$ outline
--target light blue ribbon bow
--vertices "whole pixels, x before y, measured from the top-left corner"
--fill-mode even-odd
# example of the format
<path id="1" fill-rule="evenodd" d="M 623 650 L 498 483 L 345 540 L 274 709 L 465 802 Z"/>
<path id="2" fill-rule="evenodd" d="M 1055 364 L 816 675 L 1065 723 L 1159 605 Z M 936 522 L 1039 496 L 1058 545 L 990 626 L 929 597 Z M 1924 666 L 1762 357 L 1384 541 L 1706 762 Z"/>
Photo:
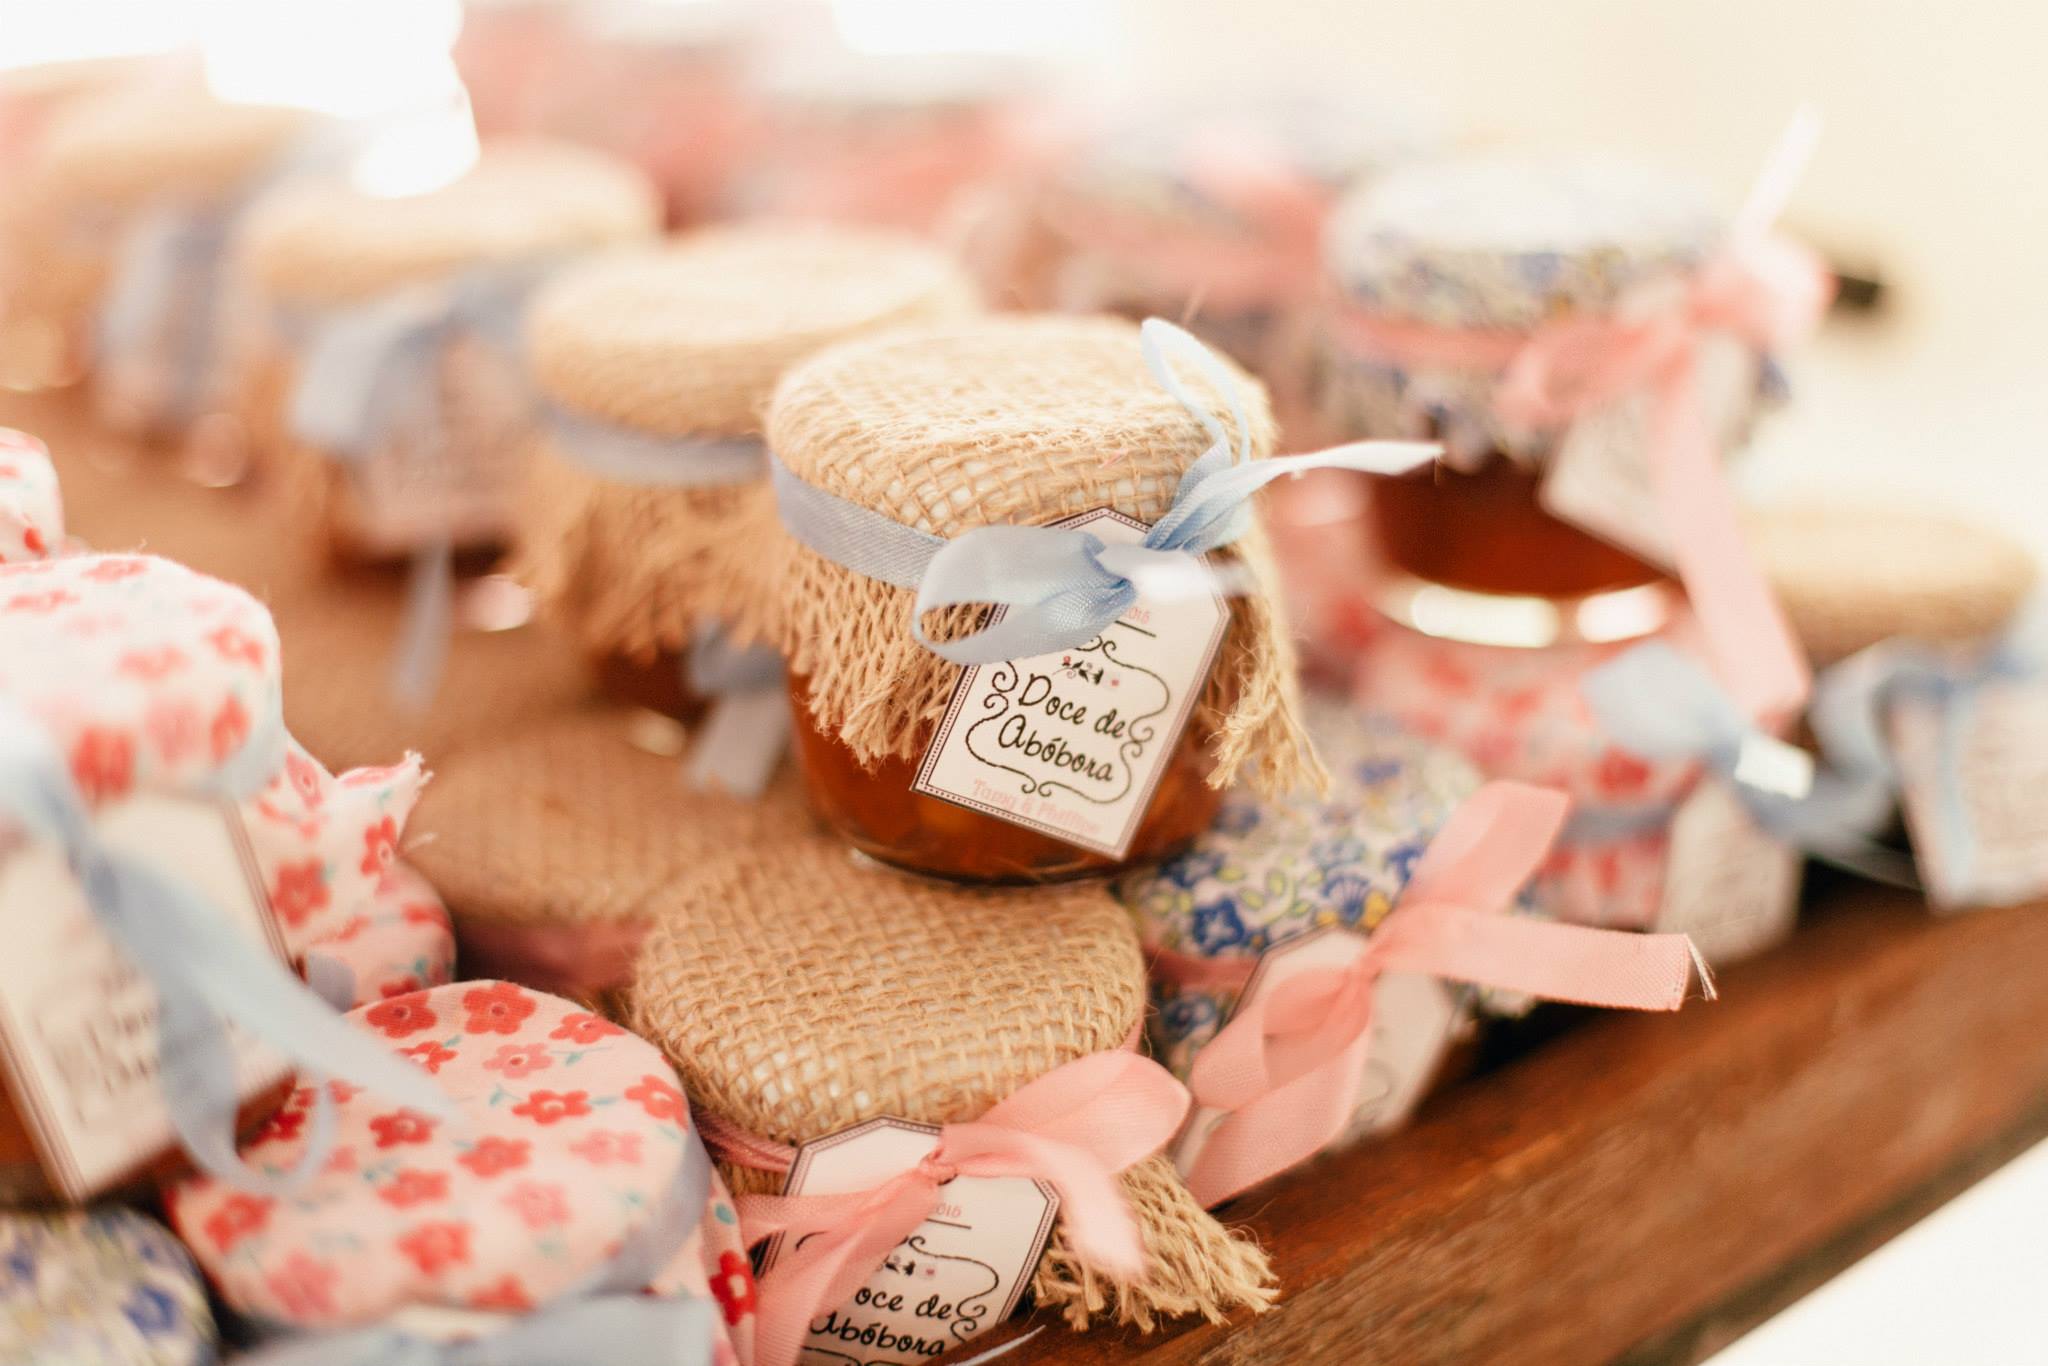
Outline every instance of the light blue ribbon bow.
<path id="1" fill-rule="evenodd" d="M 596 1366 L 711 1366 L 715 1310 L 703 1299 L 641 1295 L 681 1250 L 701 1219 L 710 1188 L 710 1163 L 698 1135 L 686 1133 L 681 1167 L 659 1207 L 628 1237 L 608 1263 L 545 1306 L 483 1336 L 444 1341 L 395 1325 L 380 1325 L 334 1333 L 282 1338 L 242 1358 L 247 1366 Z"/>
<path id="2" fill-rule="evenodd" d="M 421 449 L 437 461 L 441 439 L 442 354 L 457 336 L 476 336 L 509 355 L 517 355 L 520 315 L 526 298 L 554 263 L 550 260 L 475 267 L 445 282 L 397 291 L 383 298 L 306 323 L 306 344 L 289 405 L 289 425 L 296 438 L 346 463 L 360 463 L 408 423 L 424 435 Z M 418 712 L 432 700 L 444 665 L 453 616 L 453 545 L 445 531 L 415 552 L 392 670 L 392 695 L 403 708 Z"/>
<path id="3" fill-rule="evenodd" d="M 784 662 L 779 652 L 763 644 L 737 648 L 722 623 L 708 622 L 699 626 L 685 661 L 685 688 L 712 698 L 709 714 L 694 740 L 685 773 L 692 787 L 700 791 L 718 790 L 746 798 L 757 798 L 764 792 L 789 742 L 791 718 L 783 686 Z"/>
<path id="4" fill-rule="evenodd" d="M 1634 647 L 1586 676 L 1580 687 L 1596 719 L 1611 737 L 1630 750 L 1649 758 L 1697 761 L 1728 785 L 1760 828 L 1782 842 L 1875 880 L 1913 885 L 1900 857 L 1871 841 L 1890 813 L 1890 787 L 1882 770 L 1873 770 L 1854 749 L 1825 749 L 1829 766 L 1816 770 L 1804 752 L 1760 730 L 1702 665 L 1659 640 Z"/>
<path id="5" fill-rule="evenodd" d="M 238 1089 L 226 1025 L 232 1022 L 311 1073 L 348 1080 L 429 1114 L 448 1116 L 447 1101 L 424 1073 L 401 1062 L 364 1032 L 348 1024 L 188 887 L 155 867 L 105 845 L 62 757 L 44 729 L 16 704 L 0 697 L 0 813 L 62 850 L 99 925 L 152 985 L 158 998 L 158 1056 L 161 1090 L 175 1131 L 198 1168 L 239 1189 L 261 1193 L 288 1190 L 324 1165 L 333 1143 L 332 1101 L 320 1086 L 309 1143 L 299 1164 L 281 1177 L 256 1171 L 242 1162 L 234 1147 Z M 218 795 L 233 798 L 248 794 L 216 785 Z"/>
<path id="6" fill-rule="evenodd" d="M 172 363 L 171 383 L 161 410 L 147 416 L 167 423 L 186 424 L 199 417 L 218 357 L 217 335 L 224 296 L 227 249 L 244 199 L 225 203 L 167 206 L 153 213 L 136 228 L 120 253 L 95 324 L 94 345 L 103 365 L 118 366 L 124 358 L 161 351 Z"/>
<path id="7" fill-rule="evenodd" d="M 915 639 L 952 663 L 979 666 L 1083 645 L 1116 622 L 1144 595 L 1242 591 L 1242 584 L 1213 574 L 1199 557 L 1237 541 L 1252 522 L 1251 496 L 1281 476 L 1336 467 L 1384 475 L 1404 474 L 1440 452 L 1430 443 L 1360 442 L 1295 457 L 1253 460 L 1250 429 L 1232 374 L 1211 351 L 1184 330 L 1155 317 L 1141 325 L 1141 352 L 1154 377 L 1208 432 L 1212 445 L 1184 472 L 1170 507 L 1137 545 L 1109 544 L 1085 529 L 1036 526 L 981 526 L 951 540 L 916 529 L 806 483 L 777 460 L 770 466 L 780 514 L 791 535 L 821 556 L 864 576 L 918 592 L 910 626 Z M 927 637 L 921 622 L 928 611 L 970 603 L 1004 607 L 1003 616 L 961 639 L 939 643 Z M 1231 430 L 1183 383 L 1174 365 L 1176 357 L 1190 362 L 1227 401 L 1233 421 Z"/>
<path id="8" fill-rule="evenodd" d="M 1965 802 L 1961 765 L 1971 721 L 1982 689 L 1997 682 L 2036 679 L 2048 672 L 2048 603 L 2025 611 L 2017 625 L 1989 648 L 1973 654 L 1901 640 L 1881 642 L 1835 665 L 1817 678 L 1808 720 L 1829 752 L 1847 756 L 1854 767 L 1883 783 L 1889 795 L 1901 781 L 1885 728 L 1892 705 L 1909 697 L 1931 701 L 1940 717 L 1934 809 L 1945 854 L 1945 872 L 1956 893 L 1966 896 L 1973 873 L 1978 841 Z"/>

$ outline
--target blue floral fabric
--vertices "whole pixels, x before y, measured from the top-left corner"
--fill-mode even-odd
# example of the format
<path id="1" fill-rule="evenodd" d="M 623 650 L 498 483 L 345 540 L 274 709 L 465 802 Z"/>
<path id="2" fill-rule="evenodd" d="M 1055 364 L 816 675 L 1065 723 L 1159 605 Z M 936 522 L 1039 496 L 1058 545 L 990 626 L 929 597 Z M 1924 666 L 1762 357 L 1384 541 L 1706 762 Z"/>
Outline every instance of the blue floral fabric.
<path id="1" fill-rule="evenodd" d="M 215 1360 L 215 1330 L 198 1274 L 182 1244 L 164 1227 L 131 1210 L 112 1209 L 49 1214 L 11 1213 L 0 1215 L 0 1362 L 62 1363 L 66 1366 L 205 1366 Z"/>
<path id="2" fill-rule="evenodd" d="M 1311 712 L 1310 729 L 1333 778 L 1329 797 L 1263 802 L 1242 791 L 1230 792 L 1212 829 L 1183 853 L 1155 867 L 1127 874 L 1116 886 L 1148 946 L 1195 957 L 1256 957 L 1274 945 L 1327 925 L 1370 932 L 1387 916 L 1432 837 L 1459 804 L 1481 785 L 1477 771 L 1461 757 L 1405 734 L 1386 723 L 1335 707 Z M 1185 1078 L 1199 1049 L 1213 1037 L 1235 1003 L 1236 991 L 1180 989 L 1154 982 L 1149 1027 L 1154 1054 L 1177 1075 Z"/>

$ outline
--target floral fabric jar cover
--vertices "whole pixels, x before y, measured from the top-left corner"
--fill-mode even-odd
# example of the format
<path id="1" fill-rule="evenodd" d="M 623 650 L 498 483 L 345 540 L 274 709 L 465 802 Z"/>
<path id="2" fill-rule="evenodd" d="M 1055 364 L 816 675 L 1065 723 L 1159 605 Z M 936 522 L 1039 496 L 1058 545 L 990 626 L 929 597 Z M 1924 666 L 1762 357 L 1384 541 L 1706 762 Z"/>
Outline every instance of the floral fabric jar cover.
<path id="1" fill-rule="evenodd" d="M 81 1366 L 204 1366 L 214 1360 L 215 1329 L 202 1286 L 188 1251 L 160 1224 L 122 1208 L 46 1215 L 11 1212 L 0 1216 L 0 1361 Z"/>

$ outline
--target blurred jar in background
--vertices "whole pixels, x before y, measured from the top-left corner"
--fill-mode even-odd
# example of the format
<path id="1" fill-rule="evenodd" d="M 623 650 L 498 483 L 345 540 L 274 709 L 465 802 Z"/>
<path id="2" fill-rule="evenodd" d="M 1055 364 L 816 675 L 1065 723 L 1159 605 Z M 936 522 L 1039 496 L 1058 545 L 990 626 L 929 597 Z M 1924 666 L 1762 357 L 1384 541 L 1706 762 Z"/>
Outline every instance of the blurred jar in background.
<path id="1" fill-rule="evenodd" d="M 218 393 L 216 315 L 232 231 L 253 195 L 296 163 L 308 146 L 315 120 L 303 111 L 220 101 L 179 63 L 66 100 L 48 119 L 9 187 L 0 270 L 5 316 L 0 342 L 11 383 L 24 388 L 69 382 L 95 366 L 97 414 L 118 431 L 155 436 L 172 434 L 205 412 Z"/>
<path id="2" fill-rule="evenodd" d="M 462 24 L 451 55 L 468 95 L 479 135 L 485 139 L 555 131 L 572 96 L 571 87 L 582 71 L 578 20 L 579 0 L 464 0 Z"/>
<path id="3" fill-rule="evenodd" d="M 727 197 L 758 123 L 745 73 L 758 36 L 760 10 L 739 0 L 609 0 L 581 9 L 573 42 L 574 61 L 556 60 L 562 102 L 547 121 L 548 131 L 610 152 L 641 167 L 661 189 L 671 225 L 692 225 L 709 217 Z"/>
<path id="4" fill-rule="evenodd" d="M 1435 140 L 1424 120 L 1411 113 L 1277 91 L 1197 104 L 1175 99 L 1107 115 L 1058 162 L 1036 207 L 1053 244 L 1048 303 L 1064 310 L 1173 318 L 1226 351 L 1268 383 L 1281 424 L 1283 449 L 1319 444 L 1309 407 L 1312 324 L 1322 285 L 1320 242 L 1329 213 L 1344 185 L 1372 182 L 1390 168 L 1430 149 Z"/>
<path id="5" fill-rule="evenodd" d="M 1029 145 L 1028 117 L 1035 73 L 1026 61 L 983 54 L 834 54 L 792 59 L 764 77 L 762 141 L 735 188 L 735 207 L 742 216 L 820 219 L 942 237 L 956 231 L 959 215 L 974 209 L 973 192 L 1005 175 Z"/>
<path id="6" fill-rule="evenodd" d="M 532 427 L 532 407 L 517 349 L 517 323 L 526 295 L 547 275 L 586 251 L 653 236 L 660 216 L 652 186 L 637 170 L 599 152 L 555 143 L 512 140 L 493 145 L 460 178 L 426 193 L 381 198 L 338 178 L 286 186 L 254 207 L 243 245 L 252 298 L 238 345 L 240 406 L 262 458 L 282 461 L 293 510 L 342 564 L 390 563 L 443 544 L 487 562 L 508 545 Z"/>

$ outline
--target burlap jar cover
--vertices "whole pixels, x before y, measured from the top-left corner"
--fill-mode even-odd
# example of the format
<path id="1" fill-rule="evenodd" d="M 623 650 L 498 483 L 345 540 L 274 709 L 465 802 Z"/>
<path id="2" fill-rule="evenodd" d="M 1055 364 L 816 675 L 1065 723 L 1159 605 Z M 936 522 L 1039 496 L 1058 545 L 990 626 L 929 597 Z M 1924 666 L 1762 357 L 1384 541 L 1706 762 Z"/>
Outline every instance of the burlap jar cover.
<path id="1" fill-rule="evenodd" d="M 466 972 L 495 974 L 599 1003 L 624 982 L 634 950 L 652 923 L 675 912 L 696 865 L 741 846 L 761 861 L 812 829 L 792 772 L 755 801 L 691 790 L 681 782 L 674 759 L 646 751 L 633 743 L 630 715 L 607 710 L 558 716 L 442 763 L 413 820 L 410 856 L 445 897 L 459 926 Z"/>
<path id="2" fill-rule="evenodd" d="M 948 537 L 987 525 L 1037 525 L 1107 506 L 1149 525 L 1169 509 L 1183 473 L 1211 444 L 1204 426 L 1147 374 L 1135 326 L 1119 321 L 1025 316 L 911 329 L 833 349 L 792 372 L 777 392 L 767 428 L 773 455 L 797 480 L 921 531 Z M 959 670 L 921 645 L 910 632 L 914 592 L 855 573 L 791 539 L 784 547 L 778 633 L 793 672 L 805 681 L 810 719 L 864 765 L 915 758 L 949 704 Z M 1211 737 L 1209 784 L 1218 788 L 1242 777 L 1264 790 L 1284 790 L 1320 774 L 1296 717 L 1294 651 L 1273 600 L 1270 555 L 1256 526 L 1223 553 L 1245 567 L 1251 589 L 1231 599 L 1223 646 L 1188 725 Z M 1259 457 L 1270 452 L 1275 437 L 1270 412 L 1257 386 L 1236 373 L 1250 430 L 1241 435 Z M 971 605 L 933 614 L 928 625 L 935 640 L 964 636 L 981 616 Z"/>
<path id="3" fill-rule="evenodd" d="M 593 262 L 552 281 L 536 298 L 525 327 L 533 380 L 558 418 L 544 438 L 520 539 L 524 572 L 543 608 L 575 632 L 593 655 L 622 655 L 642 664 L 687 650 L 700 624 L 736 619 L 763 625 L 775 608 L 759 546 L 767 496 L 765 463 L 758 447 L 762 411 L 778 378 L 794 363 L 837 341 L 893 325 L 962 316 L 976 310 L 972 286 L 937 250 L 894 235 L 854 228 L 751 226 L 705 230 L 664 249 Z M 622 446 L 637 458 L 632 466 L 605 459 Z"/>
<path id="4" fill-rule="evenodd" d="M 232 221 L 249 194 L 293 152 L 315 122 L 302 110 L 224 103 L 208 93 L 191 71 L 169 64 L 126 74 L 108 87 L 70 99 L 52 116 L 8 187 L 5 264 L 6 345 L 31 382 L 75 379 L 97 350 L 117 367 L 101 374 L 101 418 L 139 430 L 157 431 L 195 416 L 217 394 L 219 347 L 213 312 L 220 304 Z"/>
<path id="5" fill-rule="evenodd" d="M 458 547 L 497 548 L 509 542 L 532 419 L 515 351 L 517 311 L 535 282 L 577 254 L 650 236 L 661 217 L 652 188 L 638 171 L 596 152 L 537 141 L 495 144 L 461 177 L 434 191 L 399 198 L 377 197 L 335 180 L 283 188 L 254 207 L 242 244 L 254 300 L 240 321 L 240 409 L 259 450 L 284 464 L 293 514 L 358 558 L 396 559 L 445 535 Z"/>
<path id="6" fill-rule="evenodd" d="M 1130 920 L 1099 886 L 1007 891 L 960 889 L 854 864 L 842 846 L 817 838 L 781 850 L 771 864 L 749 854 L 704 865 L 690 878 L 641 951 L 628 1004 L 631 1021 L 674 1059 L 707 1125 L 773 1144 L 802 1145 L 880 1116 L 939 1125 L 975 1120 L 1010 1094 L 1068 1063 L 1129 1046 L 1146 1007 L 1143 966 Z M 1161 1318 L 1198 1313 L 1213 1319 L 1270 1301 L 1271 1282 L 1264 1253 L 1199 1210 L 1162 1155 L 1124 1169 L 1119 1180 L 1139 1227 L 1150 1270 L 1142 1281 L 1116 1281 L 1077 1255 L 1058 1229 L 1030 1285 L 1039 1305 L 1059 1308 L 1076 1327 L 1104 1319 L 1148 1328 Z M 779 1173 L 726 1162 L 721 1168 L 737 1194 L 780 1189 Z"/>

